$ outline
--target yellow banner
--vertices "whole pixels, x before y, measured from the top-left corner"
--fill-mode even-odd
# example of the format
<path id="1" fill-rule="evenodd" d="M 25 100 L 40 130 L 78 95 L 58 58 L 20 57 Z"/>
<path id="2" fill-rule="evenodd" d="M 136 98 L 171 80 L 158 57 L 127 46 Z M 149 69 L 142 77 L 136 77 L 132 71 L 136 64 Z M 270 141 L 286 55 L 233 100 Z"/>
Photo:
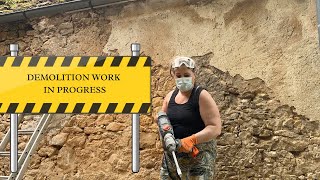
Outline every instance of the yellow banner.
<path id="1" fill-rule="evenodd" d="M 24 57 L 20 56 L 14 57 L 6 57 L 0 56 L 0 113 L 150 113 L 151 103 L 151 57 L 143 57 L 117 56 L 113 57 L 101 56 L 80 56 L 82 57 L 71 56 L 59 57 L 55 56 L 39 57 L 35 56 L 31 57 Z"/>

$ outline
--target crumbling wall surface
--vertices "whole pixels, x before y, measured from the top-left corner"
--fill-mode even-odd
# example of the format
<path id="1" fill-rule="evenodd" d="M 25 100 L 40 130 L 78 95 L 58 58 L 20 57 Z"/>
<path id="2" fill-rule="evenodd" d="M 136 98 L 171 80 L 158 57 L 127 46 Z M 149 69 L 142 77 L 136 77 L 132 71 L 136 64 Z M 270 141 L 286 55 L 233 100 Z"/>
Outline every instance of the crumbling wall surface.
<path id="1" fill-rule="evenodd" d="M 109 38 L 111 31 L 110 21 L 105 17 L 98 15 L 99 11 L 95 12 L 89 12 L 80 12 L 69 15 L 59 15 L 49 18 L 44 17 L 39 19 L 30 20 L 30 22 L 16 22 L 8 24 L 1 24 L 0 35 L 0 55 L 10 55 L 9 48 L 9 43 L 18 43 L 19 47 L 19 55 L 24 56 L 48 56 L 50 55 L 63 56 L 82 55 L 93 56 L 103 55 L 102 48 Z"/>
<path id="2" fill-rule="evenodd" d="M 273 89 L 277 98 L 283 102 L 294 106 L 302 113 L 316 120 L 320 115 L 319 79 L 320 75 L 320 54 L 317 35 L 316 0 L 238 0 L 188 1 L 189 4 L 182 0 L 164 2 L 159 0 L 147 0 L 139 3 L 134 3 L 127 6 L 121 11 L 120 16 L 111 16 L 112 33 L 104 50 L 118 48 L 121 54 L 130 54 L 130 49 L 124 48 L 133 41 L 141 42 L 144 53 L 152 56 L 158 63 L 167 63 L 173 56 L 180 55 L 193 56 L 214 52 L 209 62 L 216 67 L 233 75 L 240 74 L 247 79 L 259 77 L 265 81 L 269 87 Z"/>
<path id="3" fill-rule="evenodd" d="M 197 0 L 190 1 L 180 0 L 172 0 L 164 2 L 160 0 L 141 0 L 134 3 L 64 15 L 60 15 L 47 18 L 33 19 L 30 23 L 10 26 L 1 25 L 0 34 L 0 55 L 9 55 L 8 44 L 18 42 L 21 47 L 22 55 L 92 55 L 113 54 L 130 55 L 130 43 L 135 42 L 141 43 L 143 53 L 152 57 L 156 63 L 166 64 L 173 56 L 180 55 L 194 56 L 213 52 L 214 56 L 210 60 L 210 64 L 233 75 L 240 74 L 247 79 L 259 77 L 265 81 L 269 87 L 273 89 L 277 98 L 284 103 L 294 106 L 302 113 L 313 119 L 317 119 L 320 114 L 319 78 L 320 66 L 319 61 L 320 57 L 317 34 L 316 5 L 315 0 L 263 0 L 259 1 L 249 0 L 217 0 L 213 1 Z"/>
<path id="4" fill-rule="evenodd" d="M 197 81 L 211 93 L 219 106 L 223 122 L 223 131 L 218 140 L 218 153 L 216 171 L 217 179 L 320 179 L 319 148 L 320 141 L 319 128 L 319 97 L 317 88 L 319 84 L 319 52 L 316 35 L 315 1 L 264 0 L 258 1 L 249 0 L 233 1 L 229 0 L 203 1 L 166 1 L 147 0 L 125 5 L 121 5 L 95 10 L 35 19 L 26 22 L 1 25 L 0 34 L 0 55 L 9 55 L 9 44 L 15 42 L 20 45 L 20 55 L 56 55 L 60 56 L 73 55 L 130 55 L 130 43 L 135 42 L 141 43 L 142 53 L 153 57 L 152 78 L 152 115 L 141 115 L 141 171 L 137 174 L 131 174 L 131 115 L 98 115 L 94 114 L 72 115 L 54 123 L 48 131 L 46 137 L 42 140 L 24 179 L 158 179 L 162 151 L 154 118 L 162 103 L 164 97 L 175 85 L 169 74 L 168 60 L 177 55 L 193 56 L 197 63 Z M 0 140 L 9 128 L 8 115 L 3 115 L 0 122 Z M 0 175 L 7 174 L 9 168 L 8 159 L 0 159 Z M 25 127 L 34 127 L 39 117 L 27 117 Z M 23 148 L 28 138 L 23 137 L 19 146 Z"/>

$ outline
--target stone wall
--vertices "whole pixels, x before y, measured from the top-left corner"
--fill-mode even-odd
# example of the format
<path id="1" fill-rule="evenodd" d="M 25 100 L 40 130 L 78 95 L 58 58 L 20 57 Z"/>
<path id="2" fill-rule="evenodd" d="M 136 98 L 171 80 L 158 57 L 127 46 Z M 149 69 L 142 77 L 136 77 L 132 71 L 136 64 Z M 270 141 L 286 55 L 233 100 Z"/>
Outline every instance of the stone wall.
<path id="1" fill-rule="evenodd" d="M 156 63 L 166 64 L 174 55 L 199 56 L 212 52 L 214 54 L 210 60 L 210 64 L 233 75 L 240 74 L 247 79 L 259 77 L 265 81 L 268 86 L 274 90 L 276 97 L 284 103 L 294 106 L 302 113 L 313 119 L 318 120 L 320 109 L 320 97 L 318 92 L 320 65 L 318 59 L 320 59 L 317 29 L 316 0 L 266 0 L 261 1 L 245 0 L 218 0 L 214 1 L 200 0 L 187 1 L 183 0 L 171 0 L 164 3 L 160 0 L 139 0 L 137 2 L 77 13 L 40 18 L 9 26 L 2 24 L 0 31 L 0 55 L 8 55 L 8 43 L 17 42 L 21 45 L 21 55 L 90 55 L 113 54 L 130 55 L 130 44 L 134 42 L 141 43 L 143 53 L 152 57 Z"/>
<path id="2" fill-rule="evenodd" d="M 104 50 L 118 48 L 120 54 L 130 54 L 130 49 L 126 47 L 134 41 L 140 42 L 144 53 L 151 56 L 158 63 L 165 64 L 174 56 L 178 55 L 195 56 L 201 56 L 210 52 L 214 54 L 210 60 L 210 64 L 224 71 L 228 71 L 232 75 L 240 74 L 247 79 L 258 77 L 264 80 L 268 86 L 274 90 L 276 97 L 284 103 L 296 107 L 298 111 L 315 120 L 319 120 L 320 104 L 319 88 L 320 66 L 320 53 L 318 39 L 316 11 L 316 0 L 216 0 L 212 1 L 204 0 L 200 1 L 170 0 L 166 1 L 158 0 L 146 0 L 126 6 L 118 15 L 110 16 L 112 31 Z"/>
<path id="3" fill-rule="evenodd" d="M 218 152 L 216 170 L 217 179 L 320 179 L 319 163 L 320 127 L 318 122 L 297 113 L 294 107 L 282 104 L 274 98 L 273 92 L 269 89 L 261 79 L 257 78 L 246 80 L 239 75 L 233 76 L 214 67 L 209 65 L 210 54 L 193 58 L 198 62 L 199 68 L 196 73 L 199 84 L 205 87 L 215 99 L 220 110 L 223 123 L 223 131 L 218 140 Z M 157 126 L 153 118 L 161 106 L 162 100 L 167 92 L 162 89 L 172 89 L 174 85 L 167 68 L 161 65 L 154 65 L 152 71 L 153 109 L 152 114 L 141 116 L 141 171 L 137 174 L 131 174 L 131 115 L 126 115 L 94 114 L 74 115 L 67 117 L 56 118 L 49 128 L 47 136 L 43 139 L 37 152 L 33 157 L 25 179 L 157 179 L 160 166 L 162 149 L 157 132 Z M 3 116 L 1 123 L 3 129 L 9 129 L 8 116 Z M 27 118 L 26 123 L 32 123 L 33 118 Z M 8 164 L 0 169 L 4 171 Z M 31 127 L 26 125 L 21 128 Z"/>
<path id="4" fill-rule="evenodd" d="M 218 140 L 218 153 L 216 171 L 217 179 L 320 179 L 319 148 L 320 143 L 318 109 L 320 103 L 317 88 L 319 81 L 319 52 L 316 41 L 315 14 L 314 1 L 286 1 L 266 0 L 257 2 L 248 0 L 244 1 L 165 1 L 145 1 L 95 10 L 35 19 L 25 22 L 0 25 L 0 55 L 9 55 L 9 43 L 18 43 L 20 47 L 19 55 L 126 55 L 130 55 L 130 44 L 136 41 L 141 43 L 143 54 L 153 57 L 152 78 L 152 114 L 141 116 L 141 171 L 137 174 L 131 174 L 131 115 L 102 115 L 90 114 L 62 116 L 53 121 L 46 136 L 41 142 L 24 179 L 158 179 L 162 151 L 154 118 L 162 103 L 164 96 L 175 86 L 169 74 L 167 62 L 174 55 L 192 55 L 198 64 L 197 81 L 208 90 L 217 102 L 223 120 L 223 131 Z M 0 140 L 9 127 L 8 115 L 2 115 L 0 123 Z M 22 128 L 33 128 L 40 116 L 28 116 Z M 0 163 L 0 175 L 7 174 L 9 169 L 8 159 L 1 158 Z M 28 138 L 23 136 L 18 147 L 23 148 Z"/>
<path id="5" fill-rule="evenodd" d="M 160 0 L 139 0 L 137 2 L 77 13 L 55 16 L 47 18 L 39 18 L 8 27 L 2 24 L 0 31 L 0 55 L 8 54 L 7 46 L 14 41 L 21 45 L 21 52 L 27 55 L 97 55 L 111 53 L 125 55 L 130 55 L 130 43 L 135 42 L 141 43 L 144 54 L 151 56 L 158 63 L 167 63 L 174 55 L 199 56 L 212 52 L 214 56 L 210 60 L 210 64 L 233 75 L 240 74 L 247 79 L 259 77 L 265 81 L 268 86 L 274 90 L 276 97 L 284 103 L 294 106 L 302 113 L 313 119 L 318 120 L 320 109 L 320 97 L 318 92 L 320 65 L 318 59 L 320 59 L 318 38 L 315 0 L 266 0 L 259 1 L 247 0 L 217 0 L 213 1 L 203 0 L 169 0 L 164 3 Z"/>

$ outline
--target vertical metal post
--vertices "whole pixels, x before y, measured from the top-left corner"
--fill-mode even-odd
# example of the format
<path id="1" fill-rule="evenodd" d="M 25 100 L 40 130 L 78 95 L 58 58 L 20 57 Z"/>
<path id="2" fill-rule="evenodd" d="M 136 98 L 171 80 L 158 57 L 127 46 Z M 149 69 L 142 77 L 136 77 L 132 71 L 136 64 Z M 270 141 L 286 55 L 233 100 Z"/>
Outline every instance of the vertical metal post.
<path id="1" fill-rule="evenodd" d="M 140 153 L 139 147 L 140 139 L 139 132 L 140 134 L 140 115 L 138 114 L 133 114 L 132 117 L 132 171 L 135 173 L 139 172 L 140 166 L 140 161 L 139 157 Z M 140 44 L 138 43 L 132 43 L 131 46 L 132 56 L 139 56 L 140 54 Z"/>
<path id="2" fill-rule="evenodd" d="M 317 18 L 318 22 L 317 20 L 318 24 L 317 22 L 318 29 L 318 33 L 319 45 L 320 48 L 320 0 L 317 0 Z"/>
<path id="3" fill-rule="evenodd" d="M 13 173 L 17 173 L 18 167 L 18 114 L 11 114 L 10 117 L 10 131 L 11 135 L 10 142 L 10 160 L 11 172 Z M 18 54 L 18 44 L 10 44 L 11 57 L 12 56 L 17 56 Z"/>

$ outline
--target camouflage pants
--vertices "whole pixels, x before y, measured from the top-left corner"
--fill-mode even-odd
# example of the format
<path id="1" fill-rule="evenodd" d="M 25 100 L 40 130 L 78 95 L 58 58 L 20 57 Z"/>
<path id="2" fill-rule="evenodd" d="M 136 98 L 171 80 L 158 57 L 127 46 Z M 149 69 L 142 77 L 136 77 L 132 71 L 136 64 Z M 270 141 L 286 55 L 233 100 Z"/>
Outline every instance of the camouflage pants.
<path id="1" fill-rule="evenodd" d="M 186 180 L 212 180 L 214 177 L 214 170 L 216 155 L 216 141 L 212 141 L 196 145 L 200 152 L 195 159 L 188 154 L 184 153 L 176 153 L 177 159 L 182 172 L 182 178 L 179 177 L 177 173 L 175 164 L 172 155 L 165 151 L 163 156 L 162 165 L 160 171 L 160 179 L 163 180 L 181 180 L 179 179 Z"/>

